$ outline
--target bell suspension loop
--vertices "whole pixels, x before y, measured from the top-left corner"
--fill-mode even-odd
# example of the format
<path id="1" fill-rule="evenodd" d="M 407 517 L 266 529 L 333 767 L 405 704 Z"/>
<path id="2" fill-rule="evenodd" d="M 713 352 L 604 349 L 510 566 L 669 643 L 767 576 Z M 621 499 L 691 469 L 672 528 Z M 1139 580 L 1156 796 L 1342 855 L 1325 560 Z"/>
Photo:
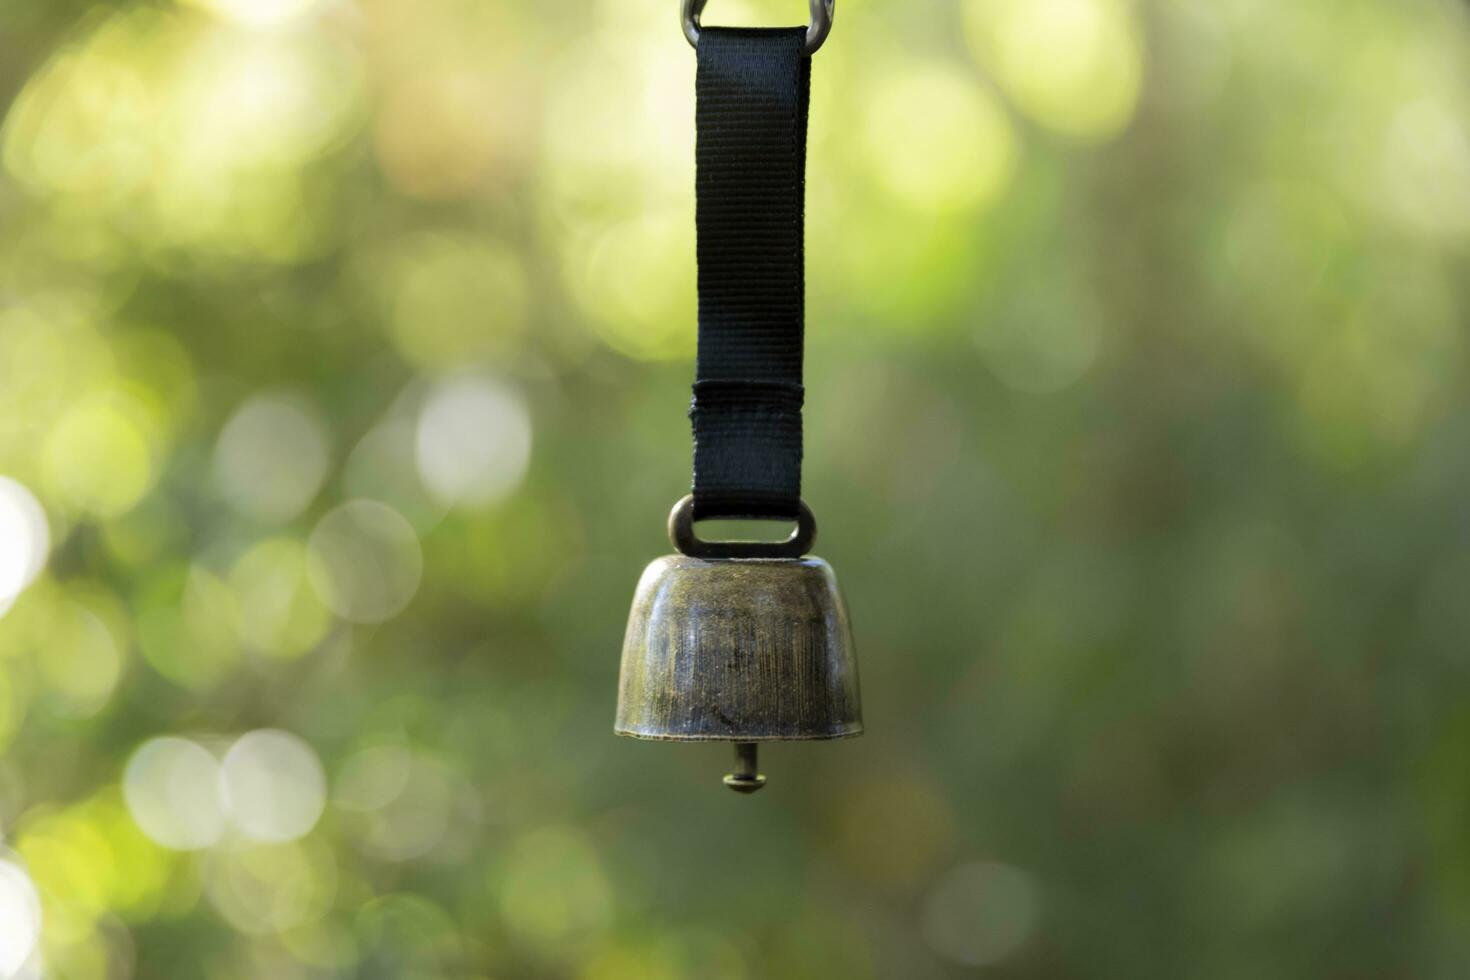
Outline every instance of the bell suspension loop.
<path id="1" fill-rule="evenodd" d="M 832 28 L 833 0 L 811 0 L 812 22 L 806 29 L 733 29 L 701 26 L 704 0 L 683 0 L 684 28 L 697 53 L 697 230 L 699 309 L 697 366 L 690 411 L 694 440 L 693 492 L 677 503 L 668 521 L 675 554 L 653 561 L 638 584 L 625 637 L 615 732 L 637 738 L 683 741 L 728 741 L 735 744 L 736 769 L 723 780 L 734 790 L 750 794 L 766 784 L 758 770 L 757 745 L 763 741 L 836 739 L 862 733 L 858 679 L 847 611 L 830 565 L 808 554 L 815 538 L 816 522 L 801 496 L 804 323 L 804 222 L 806 143 L 811 57 Z M 796 530 L 781 542 L 704 541 L 695 534 L 695 521 L 710 519 L 794 520 Z"/>

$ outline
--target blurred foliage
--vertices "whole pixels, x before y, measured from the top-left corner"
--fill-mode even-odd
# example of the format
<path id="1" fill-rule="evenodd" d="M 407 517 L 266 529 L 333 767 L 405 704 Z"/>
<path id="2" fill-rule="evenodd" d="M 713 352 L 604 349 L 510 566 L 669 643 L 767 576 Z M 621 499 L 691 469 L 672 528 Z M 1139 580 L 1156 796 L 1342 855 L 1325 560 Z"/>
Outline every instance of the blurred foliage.
<path id="1" fill-rule="evenodd" d="M 623 618 L 640 567 L 663 550 L 661 519 L 688 481 L 687 402 L 694 334 L 692 59 L 669 0 L 133 0 L 6 0 L 0 15 L 0 754 L 0 978 L 767 980 L 786 978 L 1457 978 L 1470 959 L 1470 592 L 1466 246 L 1470 238 L 1470 25 L 1456 0 L 845 0 L 816 68 L 809 179 L 808 496 L 855 613 L 870 734 L 853 742 L 767 751 L 772 788 L 748 801 L 720 788 L 726 749 L 629 743 L 609 734 Z M 800 3 L 720 0 L 710 22 L 789 23 Z"/>

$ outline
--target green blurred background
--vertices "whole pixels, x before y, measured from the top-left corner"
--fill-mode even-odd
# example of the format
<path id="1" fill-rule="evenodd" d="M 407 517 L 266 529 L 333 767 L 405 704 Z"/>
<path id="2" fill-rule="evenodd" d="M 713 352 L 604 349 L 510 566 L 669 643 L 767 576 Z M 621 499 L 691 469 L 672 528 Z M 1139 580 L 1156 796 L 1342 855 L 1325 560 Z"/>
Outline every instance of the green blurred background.
<path id="1" fill-rule="evenodd" d="M 688 396 L 694 340 L 693 61 L 670 0 L 135 0 L 4 0 L 0 14 L 0 782 L 0 978 L 779 980 L 786 978 L 1463 978 L 1470 970 L 1470 381 L 1470 21 L 1458 0 L 845 0 L 815 67 L 809 184 L 807 495 L 854 612 L 869 734 L 853 742 L 766 750 L 767 792 L 746 800 L 720 787 L 729 750 L 616 740 L 610 730 L 624 614 L 642 565 L 667 549 L 662 519 L 689 482 Z M 805 15 L 796 0 L 716 0 L 709 22 L 783 24 Z"/>

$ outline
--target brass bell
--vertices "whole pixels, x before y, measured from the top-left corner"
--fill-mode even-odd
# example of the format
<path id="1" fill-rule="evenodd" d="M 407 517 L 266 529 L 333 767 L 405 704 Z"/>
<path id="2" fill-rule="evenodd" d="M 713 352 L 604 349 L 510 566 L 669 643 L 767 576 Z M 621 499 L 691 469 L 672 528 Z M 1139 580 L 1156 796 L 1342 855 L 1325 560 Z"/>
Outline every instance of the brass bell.
<path id="1" fill-rule="evenodd" d="M 693 531 L 693 497 L 684 497 L 669 515 L 669 535 L 679 554 L 659 558 L 646 568 L 635 594 L 624 644 L 615 732 L 634 738 L 681 741 L 727 741 L 736 743 L 736 771 L 724 778 L 727 786 L 746 794 L 761 789 L 766 779 L 757 772 L 756 744 L 762 741 L 838 739 L 862 734 L 858 676 L 847 610 L 831 567 L 821 558 L 803 557 L 815 538 L 815 520 L 803 502 L 796 531 L 786 541 L 775 544 L 701 541 Z"/>

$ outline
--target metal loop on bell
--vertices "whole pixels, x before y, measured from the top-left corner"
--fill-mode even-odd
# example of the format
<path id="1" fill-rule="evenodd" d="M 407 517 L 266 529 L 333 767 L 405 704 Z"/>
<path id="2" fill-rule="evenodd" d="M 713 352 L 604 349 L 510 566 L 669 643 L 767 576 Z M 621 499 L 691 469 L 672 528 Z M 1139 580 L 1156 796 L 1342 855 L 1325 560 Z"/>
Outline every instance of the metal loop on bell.
<path id="1" fill-rule="evenodd" d="M 670 514 L 668 528 L 670 539 L 675 549 L 685 556 L 703 559 L 791 559 L 803 557 L 812 547 L 816 534 L 816 523 L 813 513 L 804 501 L 800 501 L 796 528 L 784 541 L 774 542 L 706 541 L 698 537 L 694 530 L 694 498 L 692 494 L 684 497 L 677 502 Z"/>
<path id="2" fill-rule="evenodd" d="M 809 0 L 810 20 L 803 52 L 808 57 L 814 55 L 830 34 L 835 12 L 835 0 Z M 685 35 L 693 47 L 698 47 L 702 12 L 708 0 L 682 0 L 682 22 Z"/>

